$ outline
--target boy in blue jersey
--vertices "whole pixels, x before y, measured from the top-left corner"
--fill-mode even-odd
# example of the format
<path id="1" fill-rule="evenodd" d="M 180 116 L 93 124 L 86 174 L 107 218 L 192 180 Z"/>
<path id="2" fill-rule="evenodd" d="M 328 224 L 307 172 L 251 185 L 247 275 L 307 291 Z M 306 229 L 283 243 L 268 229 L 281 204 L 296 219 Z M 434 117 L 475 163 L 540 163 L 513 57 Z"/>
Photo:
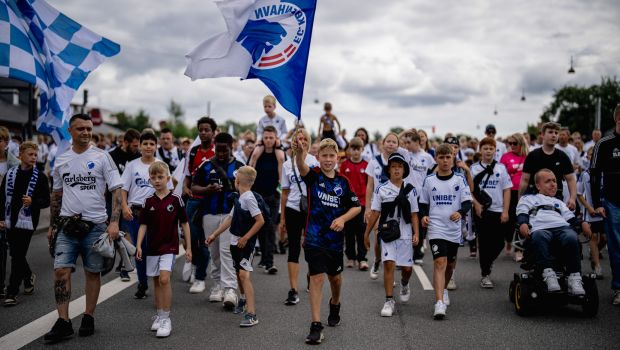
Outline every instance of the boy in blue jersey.
<path id="1" fill-rule="evenodd" d="M 309 201 L 309 212 L 303 245 L 305 258 L 308 263 L 310 279 L 309 291 L 312 320 L 310 332 L 306 339 L 307 344 L 320 344 L 323 338 L 322 327 L 320 319 L 320 307 L 325 276 L 327 273 L 331 288 L 330 309 L 328 320 L 328 326 L 337 326 L 340 322 L 340 293 L 342 280 L 340 275 L 343 269 L 344 224 L 360 213 L 361 209 L 358 198 L 352 190 L 347 179 L 336 172 L 335 168 L 338 163 L 338 147 L 335 141 L 328 139 L 322 140 L 319 146 L 318 159 L 320 167 L 311 169 L 305 164 L 306 151 L 300 147 L 295 137 L 292 146 L 302 179 L 307 185 Z"/>
<path id="2" fill-rule="evenodd" d="M 428 236 L 434 261 L 433 270 L 433 283 L 436 300 L 434 308 L 434 319 L 441 319 L 445 317 L 447 307 L 450 303 L 447 287 L 449 281 L 456 266 L 456 258 L 459 245 L 462 236 L 461 225 L 461 220 L 470 210 L 472 206 L 472 198 L 468 182 L 464 176 L 453 172 L 452 167 L 454 160 L 454 156 L 451 146 L 447 144 L 442 144 L 436 149 L 437 173 L 427 176 L 420 192 L 419 208 L 422 216 L 422 225 L 428 228 Z"/>

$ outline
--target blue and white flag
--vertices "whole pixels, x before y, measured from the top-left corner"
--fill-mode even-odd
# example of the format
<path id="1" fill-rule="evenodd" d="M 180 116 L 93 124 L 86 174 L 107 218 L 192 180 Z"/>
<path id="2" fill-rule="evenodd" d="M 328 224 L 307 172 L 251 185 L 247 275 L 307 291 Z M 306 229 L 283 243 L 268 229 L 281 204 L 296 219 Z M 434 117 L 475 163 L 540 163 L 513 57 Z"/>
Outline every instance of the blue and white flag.
<path id="1" fill-rule="evenodd" d="M 299 118 L 301 113 L 301 108 L 312 29 L 317 0 L 229 0 L 216 2 L 225 20 L 228 31 L 207 39 L 187 55 L 188 65 L 185 74 L 193 80 L 204 78 L 227 77 L 239 77 L 243 79 L 258 78 L 269 88 L 283 107 Z"/>
<path id="2" fill-rule="evenodd" d="M 68 132 L 68 121 L 70 117 L 70 103 L 74 95 L 87 76 L 107 58 L 115 55 L 121 50 L 119 45 L 95 33 L 64 15 L 42 0 L 0 0 L 0 76 L 24 81 L 38 86 L 40 105 L 37 126 L 38 131 L 52 135 L 58 147 L 58 155 L 69 146 L 70 136 Z"/>

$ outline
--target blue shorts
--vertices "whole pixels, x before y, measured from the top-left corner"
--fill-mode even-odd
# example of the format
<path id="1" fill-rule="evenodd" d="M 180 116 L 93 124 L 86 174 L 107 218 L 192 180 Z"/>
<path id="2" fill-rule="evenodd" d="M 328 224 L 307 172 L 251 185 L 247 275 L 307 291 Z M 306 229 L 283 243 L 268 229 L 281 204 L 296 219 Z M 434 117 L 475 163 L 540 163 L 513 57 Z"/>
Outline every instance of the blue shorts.
<path id="1" fill-rule="evenodd" d="M 106 223 L 94 224 L 93 228 L 84 238 L 79 239 L 66 235 L 62 229 L 58 234 L 55 248 L 54 269 L 67 268 L 71 268 L 74 272 L 78 255 L 81 255 L 85 271 L 93 273 L 99 273 L 105 270 L 104 258 L 99 254 L 91 250 L 94 243 L 100 235 L 106 231 L 107 227 Z"/>

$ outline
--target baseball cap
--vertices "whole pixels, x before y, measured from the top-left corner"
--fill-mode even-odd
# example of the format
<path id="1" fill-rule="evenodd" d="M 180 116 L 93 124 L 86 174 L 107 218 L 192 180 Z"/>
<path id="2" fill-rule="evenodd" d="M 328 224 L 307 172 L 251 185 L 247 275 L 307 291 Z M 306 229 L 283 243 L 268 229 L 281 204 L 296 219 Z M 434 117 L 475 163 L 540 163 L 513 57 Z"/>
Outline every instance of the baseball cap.
<path id="1" fill-rule="evenodd" d="M 485 134 L 492 133 L 497 133 L 496 128 L 493 124 L 488 124 L 485 128 Z"/>
<path id="2" fill-rule="evenodd" d="M 449 136 L 444 139 L 444 143 L 450 144 L 453 145 L 460 145 L 458 140 L 457 138 L 453 136 Z"/>

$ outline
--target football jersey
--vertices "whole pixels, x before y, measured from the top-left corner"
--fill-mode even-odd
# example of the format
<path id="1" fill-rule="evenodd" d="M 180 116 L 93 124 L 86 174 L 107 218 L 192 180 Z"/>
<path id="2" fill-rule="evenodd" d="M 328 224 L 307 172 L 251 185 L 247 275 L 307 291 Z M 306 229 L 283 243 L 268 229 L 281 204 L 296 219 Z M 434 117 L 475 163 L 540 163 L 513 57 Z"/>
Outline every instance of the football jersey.
<path id="1" fill-rule="evenodd" d="M 351 208 L 360 206 L 359 200 L 355 194 L 351 189 L 347 179 L 336 172 L 335 178 L 330 178 L 324 175 L 319 167 L 313 167 L 302 179 L 307 184 L 309 199 L 309 213 L 303 243 L 304 247 L 311 247 L 342 252 L 344 240 L 344 231 L 337 232 L 330 229 L 330 227 L 333 221 L 344 214 Z"/>
<path id="2" fill-rule="evenodd" d="M 245 211 L 249 212 L 252 218 L 253 218 L 262 213 L 259 207 L 257 200 L 252 191 L 247 191 L 242 194 L 239 197 L 240 208 Z M 240 237 L 232 233 L 231 236 L 230 245 L 236 246 Z M 233 216 L 234 210 L 231 210 L 230 216 Z M 245 235 L 247 232 L 242 234 Z"/>
<path id="3" fill-rule="evenodd" d="M 372 199 L 371 210 L 381 212 L 381 204 L 385 202 L 392 202 L 398 195 L 401 189 L 395 185 L 391 181 L 385 182 L 387 183 L 382 184 L 376 189 Z M 406 239 L 410 240 L 413 234 L 411 224 L 404 221 L 403 217 L 399 217 L 399 223 L 401 236 L 400 239 Z M 406 195 L 411 207 L 411 213 L 415 213 L 419 211 L 418 207 L 417 198 L 418 195 L 415 187 Z M 386 219 L 396 219 L 393 212 Z"/>
<path id="4" fill-rule="evenodd" d="M 289 191 L 286 207 L 299 211 L 300 211 L 300 203 L 301 194 L 299 188 L 302 190 L 304 195 L 307 195 L 307 190 L 306 185 L 302 179 L 297 166 L 296 165 L 294 174 L 290 157 L 283 165 L 282 170 L 282 174 L 281 185 L 282 189 L 288 189 Z M 317 160 L 313 155 L 308 154 L 305 159 L 305 163 L 311 168 L 320 166 Z"/>
<path id="5" fill-rule="evenodd" d="M 340 165 L 340 172 L 348 179 L 350 184 L 353 191 L 358 197 L 362 206 L 366 206 L 365 200 L 368 177 L 366 170 L 368 163 L 363 159 L 356 163 L 350 160 L 351 159 L 347 159 Z"/>
<path id="6" fill-rule="evenodd" d="M 147 250 L 146 255 L 151 256 L 155 256 L 169 254 L 178 254 L 179 250 L 179 239 L 178 228 L 180 223 L 188 222 L 186 211 L 181 197 L 175 194 L 171 191 L 161 199 L 154 193 L 146 199 L 139 215 L 139 224 L 147 226 L 146 235 L 146 242 Z"/>
<path id="7" fill-rule="evenodd" d="M 387 182 L 389 179 L 388 175 L 384 171 L 384 166 L 387 165 L 387 160 L 382 154 L 374 157 L 369 161 L 367 166 L 365 172 L 368 176 L 373 178 L 374 182 L 373 193 L 377 188 L 380 184 Z M 380 156 L 381 162 L 377 161 Z"/>
<path id="8" fill-rule="evenodd" d="M 470 189 L 464 176 L 459 174 L 454 173 L 449 176 L 439 178 L 437 174 L 428 175 L 425 179 L 419 196 L 420 203 L 429 204 L 429 213 L 430 223 L 428 229 L 428 239 L 441 239 L 460 244 L 462 235 L 461 220 L 455 222 L 449 219 L 451 215 L 461 209 L 461 203 L 472 200 Z"/>
<path id="9" fill-rule="evenodd" d="M 529 215 L 529 222 L 531 226 L 531 232 L 547 229 L 568 226 L 568 220 L 572 219 L 574 215 L 562 201 L 554 197 L 546 196 L 542 194 L 538 194 L 534 195 L 525 195 L 521 197 L 517 205 L 516 210 L 517 215 L 524 214 Z M 555 208 L 555 210 L 541 209 L 536 211 L 536 213 L 530 213 L 531 210 L 543 205 Z"/>
<path id="10" fill-rule="evenodd" d="M 591 206 L 593 206 L 591 191 L 591 180 L 589 171 L 584 171 L 581 175 L 580 179 L 578 183 L 577 192 L 578 194 L 583 196 L 586 202 Z M 588 211 L 584 207 L 585 217 L 585 221 L 590 222 L 602 221 L 604 219 L 599 216 L 591 216 Z"/>
<path id="11" fill-rule="evenodd" d="M 145 199 L 154 193 L 154 189 L 149 180 L 149 171 L 148 171 L 150 164 L 144 164 L 140 158 L 139 158 L 132 161 L 128 162 L 121 178 L 123 184 L 122 189 L 128 192 L 127 197 L 127 201 L 128 205 L 142 205 Z"/>
<path id="12" fill-rule="evenodd" d="M 107 219 L 105 193 L 106 187 L 111 192 L 121 187 L 122 183 L 118 170 L 109 153 L 96 147 L 92 146 L 80 154 L 75 153 L 72 148 L 57 157 L 55 161 L 55 167 L 53 173 L 53 190 L 63 192 L 62 204 L 60 216 L 72 216 L 81 214 L 83 220 L 90 221 L 94 223 L 104 223 Z"/>
<path id="13" fill-rule="evenodd" d="M 487 175 L 483 176 L 479 184 L 481 190 L 484 189 L 489 194 L 492 199 L 492 203 L 488 210 L 492 212 L 502 213 L 503 209 L 503 190 L 512 188 L 512 182 L 504 165 L 500 163 L 496 163 L 493 170 L 493 174 L 491 174 L 487 182 Z M 482 165 L 480 161 L 471 166 L 471 172 L 473 179 L 482 172 L 486 170 L 486 166 L 491 165 Z M 486 186 L 484 185 L 486 181 Z"/>
<path id="14" fill-rule="evenodd" d="M 410 168 L 410 174 L 406 181 L 411 184 L 417 189 L 421 188 L 426 177 L 429 169 L 433 167 L 436 162 L 430 154 L 420 149 L 417 153 L 409 152 L 408 161 Z"/>

